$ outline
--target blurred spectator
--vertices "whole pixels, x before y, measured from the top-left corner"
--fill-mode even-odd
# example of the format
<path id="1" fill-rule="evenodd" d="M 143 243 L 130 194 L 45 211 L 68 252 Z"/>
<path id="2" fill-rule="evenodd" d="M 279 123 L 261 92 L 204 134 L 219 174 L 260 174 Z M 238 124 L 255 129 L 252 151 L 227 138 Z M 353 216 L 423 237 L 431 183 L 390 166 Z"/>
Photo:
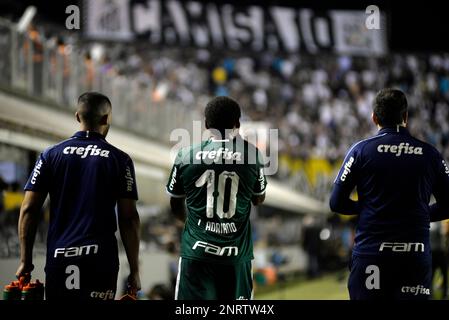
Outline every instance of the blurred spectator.
<path id="1" fill-rule="evenodd" d="M 8 186 L 1 176 L 0 177 L 0 233 L 2 233 L 5 223 L 4 224 L 5 214 L 5 199 L 4 192 L 7 188 Z"/>
<path id="2" fill-rule="evenodd" d="M 27 37 L 24 42 L 23 47 L 23 57 L 25 65 L 33 68 L 33 94 L 38 96 L 42 94 L 43 56 L 43 42 L 41 33 L 34 24 L 30 24 L 27 31 Z M 31 61 L 32 65 L 30 66 L 27 64 Z"/>
<path id="3" fill-rule="evenodd" d="M 24 194 L 18 182 L 12 182 L 8 187 L 4 193 L 4 210 L 10 212 L 18 212 L 20 209 L 23 200 Z"/>
<path id="4" fill-rule="evenodd" d="M 303 239 L 302 243 L 304 249 L 308 256 L 307 272 L 308 278 L 313 278 L 319 276 L 320 272 L 319 258 L 320 248 L 320 234 L 321 228 L 317 224 L 314 217 L 310 216 L 306 216 L 304 219 Z"/>
<path id="5" fill-rule="evenodd" d="M 175 242 L 174 241 L 170 241 L 167 245 L 167 250 L 170 255 L 169 267 L 170 289 L 173 291 L 175 291 L 177 279 L 178 271 L 179 251 Z"/>
<path id="6" fill-rule="evenodd" d="M 62 101 L 66 107 L 70 102 L 70 91 L 71 89 L 69 83 L 70 71 L 71 73 L 70 67 L 70 63 L 69 58 L 70 60 L 69 49 L 70 47 L 66 45 L 62 37 L 58 37 L 56 45 L 56 55 L 55 60 L 56 67 L 59 72 L 56 74 L 62 75 L 62 79 L 60 79 L 62 87 Z"/>
<path id="7" fill-rule="evenodd" d="M 4 192 L 8 186 L 6 182 L 5 182 L 1 176 L 0 177 L 0 216 L 3 213 L 4 209 Z"/>
<path id="8" fill-rule="evenodd" d="M 174 298 L 174 294 L 166 285 L 162 284 L 156 284 L 148 291 L 147 296 L 149 300 L 173 300 Z"/>
<path id="9" fill-rule="evenodd" d="M 91 91 L 93 87 L 94 83 L 94 74 L 95 70 L 94 63 L 89 52 L 85 52 L 84 65 L 85 74 L 84 83 L 85 87 L 84 91 Z"/>
<path id="10" fill-rule="evenodd" d="M 441 299 L 447 299 L 448 279 L 448 260 L 447 253 L 445 249 L 445 241 L 443 232 L 442 227 L 442 222 L 432 222 L 430 230 L 430 236 L 432 255 L 432 283 L 435 287 L 437 284 L 441 284 L 441 287 L 436 287 L 432 288 L 433 299 L 435 296 L 435 292 L 441 292 Z M 438 269 L 440 276 L 439 281 L 436 281 L 436 273 Z"/>
<path id="11" fill-rule="evenodd" d="M 6 186 L 8 187 L 2 192 L 3 203 L 2 204 L 3 208 L 0 212 L 0 227 L 1 255 L 12 256 L 16 253 L 18 253 L 18 244 L 17 229 L 21 204 L 23 199 L 23 192 L 17 182 L 14 182 Z M 0 189 L 5 188 L 6 184 L 2 180 L 0 183 Z"/>

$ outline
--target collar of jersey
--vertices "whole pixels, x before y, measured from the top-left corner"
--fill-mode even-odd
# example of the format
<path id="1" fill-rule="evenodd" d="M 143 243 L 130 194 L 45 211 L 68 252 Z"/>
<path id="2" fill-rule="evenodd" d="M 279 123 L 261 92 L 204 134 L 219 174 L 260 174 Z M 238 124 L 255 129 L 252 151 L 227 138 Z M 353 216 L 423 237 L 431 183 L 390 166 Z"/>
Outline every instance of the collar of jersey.
<path id="1" fill-rule="evenodd" d="M 224 139 L 214 136 L 210 137 L 208 139 L 209 144 L 211 142 L 229 142 L 234 140 L 238 138 L 238 136 L 229 136 Z"/>
<path id="2" fill-rule="evenodd" d="M 105 137 L 101 134 L 97 132 L 91 131 L 78 131 L 71 137 L 80 138 L 84 138 L 82 139 L 90 138 L 94 138 L 101 139 L 105 140 Z"/>
<path id="3" fill-rule="evenodd" d="M 407 128 L 402 126 L 392 126 L 390 127 L 385 127 L 381 129 L 378 131 L 378 135 L 386 133 L 398 133 L 409 134 L 409 132 Z"/>

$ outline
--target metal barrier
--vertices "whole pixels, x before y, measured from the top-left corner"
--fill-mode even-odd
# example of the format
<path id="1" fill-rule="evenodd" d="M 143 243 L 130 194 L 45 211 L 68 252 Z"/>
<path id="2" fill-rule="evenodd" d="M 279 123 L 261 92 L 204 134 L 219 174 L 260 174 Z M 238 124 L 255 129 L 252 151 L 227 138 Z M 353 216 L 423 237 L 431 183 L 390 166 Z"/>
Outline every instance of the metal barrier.
<path id="1" fill-rule="evenodd" d="M 167 143 L 172 130 L 179 127 L 191 129 L 193 120 L 201 120 L 201 116 L 197 106 L 187 107 L 179 102 L 167 100 L 157 103 L 152 95 L 153 89 L 150 84 L 140 82 L 136 79 L 114 73 L 104 65 L 97 65 L 92 59 L 88 59 L 83 53 L 83 49 L 75 45 L 65 45 L 59 44 L 53 39 L 46 39 L 36 30 L 29 30 L 23 33 L 18 31 L 15 24 L 7 20 L 0 18 L 0 81 L 0 85 L 17 90 L 24 94 L 50 102 L 59 108 L 74 111 L 78 95 L 86 91 L 100 91 L 109 97 L 113 105 L 113 124 L 134 133 Z"/>

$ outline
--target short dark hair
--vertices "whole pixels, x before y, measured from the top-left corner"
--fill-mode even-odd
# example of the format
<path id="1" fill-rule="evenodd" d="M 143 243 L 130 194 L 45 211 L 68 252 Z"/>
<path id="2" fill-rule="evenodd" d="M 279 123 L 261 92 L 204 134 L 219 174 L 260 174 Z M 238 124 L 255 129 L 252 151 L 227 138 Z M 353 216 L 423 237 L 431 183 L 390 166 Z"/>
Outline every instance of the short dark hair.
<path id="1" fill-rule="evenodd" d="M 377 118 L 380 126 L 393 126 L 403 123 L 404 116 L 407 112 L 408 106 L 407 100 L 405 95 L 402 91 L 395 89 L 389 88 L 385 88 L 378 92 L 374 100 L 373 105 L 373 111 Z"/>
<path id="2" fill-rule="evenodd" d="M 78 101 L 78 112 L 83 122 L 92 127 L 97 126 L 102 116 L 106 115 L 112 105 L 108 97 L 100 93 L 96 92 L 85 92 L 79 96 Z"/>
<path id="3" fill-rule="evenodd" d="M 209 101 L 205 109 L 205 119 L 207 127 L 213 129 L 219 130 L 223 135 L 226 129 L 232 129 L 239 124 L 239 120 L 241 116 L 241 110 L 239 104 L 234 100 L 228 97 L 224 96 L 218 96 Z"/>

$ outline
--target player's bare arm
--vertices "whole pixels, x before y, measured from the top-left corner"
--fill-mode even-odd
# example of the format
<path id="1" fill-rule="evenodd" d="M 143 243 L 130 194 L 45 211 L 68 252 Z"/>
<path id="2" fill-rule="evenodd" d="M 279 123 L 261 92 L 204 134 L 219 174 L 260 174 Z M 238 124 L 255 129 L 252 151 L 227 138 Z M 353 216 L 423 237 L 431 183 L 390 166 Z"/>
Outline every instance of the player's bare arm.
<path id="1" fill-rule="evenodd" d="M 251 200 L 253 205 L 257 206 L 258 205 L 262 204 L 264 202 L 265 198 L 265 193 L 261 195 L 254 195 Z"/>
<path id="2" fill-rule="evenodd" d="M 141 289 L 141 286 L 139 272 L 139 259 L 140 225 L 140 219 L 136 207 L 136 201 L 133 199 L 119 199 L 117 204 L 118 210 L 118 220 L 121 238 L 125 249 L 130 269 L 130 274 L 128 278 L 128 290 L 134 293 Z"/>
<path id="3" fill-rule="evenodd" d="M 40 211 L 47 195 L 39 192 L 27 191 L 25 193 L 20 212 L 18 230 L 21 251 L 21 255 L 20 257 L 21 261 L 15 276 L 19 277 L 31 272 L 34 268 L 32 261 L 32 253 L 38 224 L 41 216 Z"/>
<path id="4" fill-rule="evenodd" d="M 179 198 L 171 197 L 170 200 L 170 204 L 171 210 L 175 217 L 179 220 L 183 222 L 185 222 L 186 217 L 185 200 L 184 198 Z"/>

